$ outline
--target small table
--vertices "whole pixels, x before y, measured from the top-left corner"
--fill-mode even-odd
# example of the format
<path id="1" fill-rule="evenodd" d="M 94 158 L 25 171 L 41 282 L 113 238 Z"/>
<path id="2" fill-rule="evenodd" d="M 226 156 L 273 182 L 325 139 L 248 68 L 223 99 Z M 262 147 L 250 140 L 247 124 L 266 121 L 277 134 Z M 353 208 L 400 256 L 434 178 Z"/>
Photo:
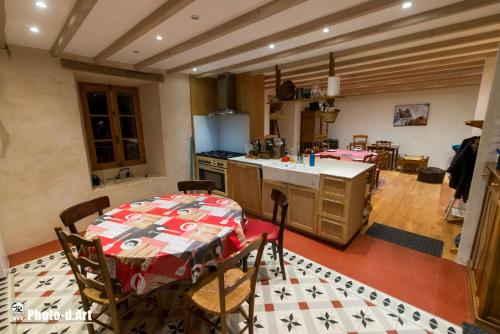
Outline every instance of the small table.
<path id="1" fill-rule="evenodd" d="M 319 158 L 341 158 L 338 160 L 351 161 L 359 161 L 363 162 L 365 156 L 370 154 L 374 156 L 370 159 L 370 163 L 376 155 L 377 157 L 377 153 L 362 150 L 358 151 L 352 150 L 336 149 L 338 150 L 329 150 L 319 153 Z"/>
<path id="2" fill-rule="evenodd" d="M 198 194 L 177 194 L 152 198 L 125 204 L 102 215 L 89 225 L 85 234 L 86 238 L 100 237 L 104 253 L 108 260 L 108 266 L 111 277 L 120 281 L 124 293 L 134 291 L 138 294 L 145 294 L 155 288 L 174 281 L 187 280 L 196 281 L 207 264 L 228 256 L 241 248 L 246 242 L 242 226 L 244 215 L 241 207 L 233 200 L 216 195 Z"/>
<path id="3" fill-rule="evenodd" d="M 419 156 L 415 156 L 405 155 L 405 156 L 401 158 L 401 163 L 402 171 L 417 172 L 419 168 L 422 168 L 427 167 L 429 157 Z"/>
<path id="4" fill-rule="evenodd" d="M 390 168 L 393 170 L 397 168 L 397 159 L 399 152 L 399 145 L 397 144 L 391 144 L 391 146 L 382 148 L 378 146 L 375 144 L 367 144 L 367 150 L 372 151 L 378 149 L 384 149 L 388 150 L 390 154 L 389 157 L 390 157 L 389 162 Z"/>

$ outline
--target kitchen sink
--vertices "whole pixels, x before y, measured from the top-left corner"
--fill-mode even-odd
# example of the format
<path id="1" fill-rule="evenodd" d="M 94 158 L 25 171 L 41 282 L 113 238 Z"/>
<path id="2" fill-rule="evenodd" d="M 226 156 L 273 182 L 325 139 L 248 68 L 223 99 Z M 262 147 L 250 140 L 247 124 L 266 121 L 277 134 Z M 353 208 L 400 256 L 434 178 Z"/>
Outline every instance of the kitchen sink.
<path id="1" fill-rule="evenodd" d="M 287 163 L 281 162 L 276 162 L 268 165 L 263 165 L 262 170 L 264 180 L 265 179 L 274 180 L 305 187 L 319 189 L 320 177 L 320 173 L 330 167 L 325 166 L 316 166 L 312 167 L 306 164 Z"/>

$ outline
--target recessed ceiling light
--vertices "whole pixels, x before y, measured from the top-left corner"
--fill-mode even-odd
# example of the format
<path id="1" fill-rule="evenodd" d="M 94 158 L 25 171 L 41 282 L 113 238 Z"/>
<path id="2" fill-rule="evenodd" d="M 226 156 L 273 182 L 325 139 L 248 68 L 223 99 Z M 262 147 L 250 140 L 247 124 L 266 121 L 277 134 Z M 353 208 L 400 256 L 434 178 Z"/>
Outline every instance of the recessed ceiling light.
<path id="1" fill-rule="evenodd" d="M 155 39 L 159 41 L 163 40 L 163 37 L 160 35 L 158 35 L 154 38 L 157 38 Z"/>
<path id="2" fill-rule="evenodd" d="M 193 68 L 192 71 L 195 72 L 197 71 L 197 68 Z"/>
<path id="3" fill-rule="evenodd" d="M 330 32 L 330 28 L 326 27 L 324 28 L 323 28 L 322 32 L 325 33 L 326 33 Z"/>
<path id="4" fill-rule="evenodd" d="M 411 1 L 407 1 L 403 3 L 402 6 L 403 9 L 407 9 L 411 7 L 412 6 L 412 2 Z"/>
<path id="5" fill-rule="evenodd" d="M 47 4 L 43 1 L 37 1 L 36 0 L 35 5 L 40 8 L 45 8 L 43 9 L 47 8 Z"/>
<path id="6" fill-rule="evenodd" d="M 191 19 L 195 20 L 199 20 L 200 18 L 198 15 L 194 14 L 192 16 L 191 14 Z"/>
<path id="7" fill-rule="evenodd" d="M 32 26 L 28 29 L 32 32 L 35 33 L 39 33 L 39 28 L 35 26 Z"/>
<path id="8" fill-rule="evenodd" d="M 273 44 L 269 44 L 268 48 L 269 46 L 269 49 L 274 49 L 275 47 L 275 45 Z"/>

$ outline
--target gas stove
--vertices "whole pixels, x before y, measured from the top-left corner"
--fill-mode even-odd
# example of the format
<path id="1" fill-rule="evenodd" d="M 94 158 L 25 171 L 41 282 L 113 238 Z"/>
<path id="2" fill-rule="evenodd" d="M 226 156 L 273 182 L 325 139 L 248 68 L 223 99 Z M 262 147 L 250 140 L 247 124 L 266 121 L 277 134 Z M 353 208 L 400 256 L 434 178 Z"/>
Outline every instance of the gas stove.
<path id="1" fill-rule="evenodd" d="M 232 152 L 219 150 L 212 150 L 214 151 L 210 151 L 199 153 L 196 154 L 199 156 L 208 157 L 212 158 L 221 159 L 228 160 L 226 159 L 242 156 L 246 155 L 243 153 Z"/>

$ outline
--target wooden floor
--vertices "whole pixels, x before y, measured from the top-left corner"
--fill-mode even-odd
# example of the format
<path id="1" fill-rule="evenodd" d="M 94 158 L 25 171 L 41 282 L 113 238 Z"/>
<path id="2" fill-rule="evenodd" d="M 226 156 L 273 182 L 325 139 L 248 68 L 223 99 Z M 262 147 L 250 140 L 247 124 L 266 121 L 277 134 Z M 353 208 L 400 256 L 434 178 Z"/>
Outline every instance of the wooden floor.
<path id="1" fill-rule="evenodd" d="M 454 246 L 454 237 L 461 232 L 461 226 L 446 223 L 443 218 L 443 212 L 453 192 L 446 183 L 442 185 L 417 182 L 415 174 L 405 174 L 393 171 L 382 171 L 380 176 L 380 185 L 372 198 L 373 210 L 370 216 L 370 224 L 375 222 L 444 241 L 443 258 L 455 260 L 456 254 L 450 252 L 450 248 Z"/>

